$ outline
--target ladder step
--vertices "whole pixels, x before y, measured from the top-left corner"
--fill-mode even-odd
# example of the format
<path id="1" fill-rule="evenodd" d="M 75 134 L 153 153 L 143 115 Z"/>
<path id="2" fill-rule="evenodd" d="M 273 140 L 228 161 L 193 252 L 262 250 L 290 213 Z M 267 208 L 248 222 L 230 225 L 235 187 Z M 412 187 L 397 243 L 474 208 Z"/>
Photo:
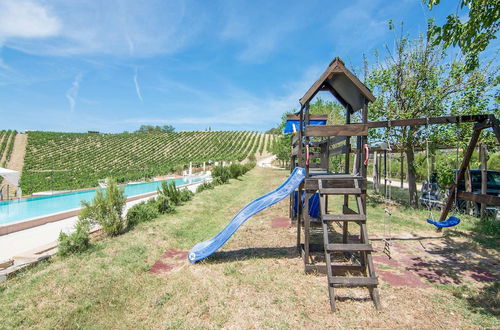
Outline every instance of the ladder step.
<path id="1" fill-rule="evenodd" d="M 320 194 L 335 195 L 358 195 L 362 193 L 362 190 L 359 188 L 322 188 L 318 190 Z"/>
<path id="2" fill-rule="evenodd" d="M 333 277 L 329 278 L 329 284 L 335 287 L 343 287 L 364 286 L 377 286 L 378 284 L 378 279 L 374 277 Z"/>
<path id="3" fill-rule="evenodd" d="M 322 214 L 321 217 L 323 221 L 366 221 L 366 215 L 356 214 L 342 214 L 338 215 L 330 214 Z"/>
<path id="4" fill-rule="evenodd" d="M 340 252 L 359 251 L 373 251 L 373 248 L 371 244 L 327 244 L 326 246 L 326 250 L 330 252 Z"/>

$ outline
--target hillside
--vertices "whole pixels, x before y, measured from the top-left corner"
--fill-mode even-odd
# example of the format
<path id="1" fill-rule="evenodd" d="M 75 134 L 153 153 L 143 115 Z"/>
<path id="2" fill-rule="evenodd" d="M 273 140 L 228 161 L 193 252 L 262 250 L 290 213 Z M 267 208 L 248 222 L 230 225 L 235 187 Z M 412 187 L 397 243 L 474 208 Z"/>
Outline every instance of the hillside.
<path id="1" fill-rule="evenodd" d="M 99 180 L 111 176 L 122 182 L 171 173 L 190 162 L 196 165 L 208 161 L 222 161 L 243 160 L 253 154 L 260 154 L 270 148 L 273 138 L 264 134 L 251 132 L 217 131 L 193 131 L 174 133 L 153 132 L 106 134 L 84 133 L 62 133 L 33 131 L 28 133 L 28 139 L 21 182 L 21 186 L 25 195 L 36 191 L 83 188 L 97 186 Z"/>

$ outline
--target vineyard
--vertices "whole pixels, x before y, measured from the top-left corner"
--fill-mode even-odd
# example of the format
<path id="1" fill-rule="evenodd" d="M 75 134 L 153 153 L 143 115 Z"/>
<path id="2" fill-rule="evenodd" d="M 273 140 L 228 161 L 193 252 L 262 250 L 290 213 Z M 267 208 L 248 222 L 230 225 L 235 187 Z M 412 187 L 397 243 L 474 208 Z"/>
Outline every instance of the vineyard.
<path id="1" fill-rule="evenodd" d="M 2 130 L 1 132 L 0 130 L 0 167 L 6 167 L 6 165 L 10 159 L 11 157 L 15 138 L 17 134 L 17 131 L 6 130 Z"/>
<path id="2" fill-rule="evenodd" d="M 241 161 L 252 155 L 261 154 L 266 150 L 270 150 L 275 136 L 252 132 L 218 131 L 190 131 L 174 133 L 148 132 L 109 134 L 81 133 L 63 133 L 34 131 L 28 133 L 28 141 L 21 180 L 23 192 L 29 194 L 36 191 L 74 189 L 97 186 L 99 180 L 108 177 L 114 177 L 119 182 L 123 182 L 167 174 L 186 167 L 191 161 L 195 166 L 210 161 Z"/>

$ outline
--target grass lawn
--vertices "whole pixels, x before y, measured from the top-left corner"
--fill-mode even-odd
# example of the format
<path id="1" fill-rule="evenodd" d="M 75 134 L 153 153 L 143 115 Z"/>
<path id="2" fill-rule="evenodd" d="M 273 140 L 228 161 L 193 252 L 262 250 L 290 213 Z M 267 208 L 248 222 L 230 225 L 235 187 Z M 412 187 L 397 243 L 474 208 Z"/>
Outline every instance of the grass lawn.
<path id="1" fill-rule="evenodd" d="M 375 311 L 366 289 L 338 289 L 337 314 L 330 314 L 325 276 L 304 275 L 302 261 L 295 250 L 296 228 L 270 228 L 271 218 L 288 216 L 288 200 L 284 201 L 260 213 L 247 222 L 215 256 L 195 265 L 187 264 L 167 274 L 149 274 L 148 269 L 170 248 L 188 250 L 196 243 L 214 236 L 244 204 L 280 185 L 287 175 L 286 171 L 256 168 L 241 178 L 223 186 L 197 194 L 191 202 L 178 208 L 176 213 L 140 225 L 130 232 L 114 238 L 100 237 L 94 240 L 92 249 L 82 254 L 64 258 L 56 257 L 31 269 L 0 285 L 0 328 L 221 328 L 333 328 L 374 327 L 378 328 L 499 327 L 499 288 L 497 282 L 476 281 L 469 273 L 469 265 L 485 268 L 494 276 L 498 276 L 498 237 L 468 231 L 477 227 L 478 220 L 467 218 L 459 229 L 446 231 L 444 235 L 436 233 L 424 220 L 428 212 L 401 207 L 394 209 L 393 216 L 384 222 L 383 207 L 370 200 L 368 207 L 368 231 L 373 237 L 394 237 L 394 260 L 402 262 L 410 257 L 422 258 L 422 263 L 410 263 L 422 268 L 412 270 L 425 285 L 418 287 L 397 286 L 381 281 L 380 290 L 383 312 Z M 381 262 L 377 270 L 384 272 L 396 268 L 394 264 Z M 381 240 L 374 240 L 376 255 L 382 261 Z"/>

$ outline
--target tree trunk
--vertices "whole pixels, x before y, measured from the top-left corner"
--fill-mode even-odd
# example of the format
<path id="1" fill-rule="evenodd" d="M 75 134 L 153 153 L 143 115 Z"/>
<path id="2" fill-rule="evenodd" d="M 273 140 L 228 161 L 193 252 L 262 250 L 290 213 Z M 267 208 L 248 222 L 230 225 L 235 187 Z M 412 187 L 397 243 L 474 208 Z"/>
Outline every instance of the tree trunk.
<path id="1" fill-rule="evenodd" d="M 411 206 L 418 207 L 418 200 L 416 182 L 416 171 L 414 165 L 414 152 L 413 148 L 412 139 L 408 137 L 405 150 L 407 158 L 407 178 L 409 190 L 409 203 Z"/>
<path id="2" fill-rule="evenodd" d="M 400 179 L 400 188 L 403 189 L 404 187 L 404 153 L 405 152 L 401 151 L 401 156 Z"/>

